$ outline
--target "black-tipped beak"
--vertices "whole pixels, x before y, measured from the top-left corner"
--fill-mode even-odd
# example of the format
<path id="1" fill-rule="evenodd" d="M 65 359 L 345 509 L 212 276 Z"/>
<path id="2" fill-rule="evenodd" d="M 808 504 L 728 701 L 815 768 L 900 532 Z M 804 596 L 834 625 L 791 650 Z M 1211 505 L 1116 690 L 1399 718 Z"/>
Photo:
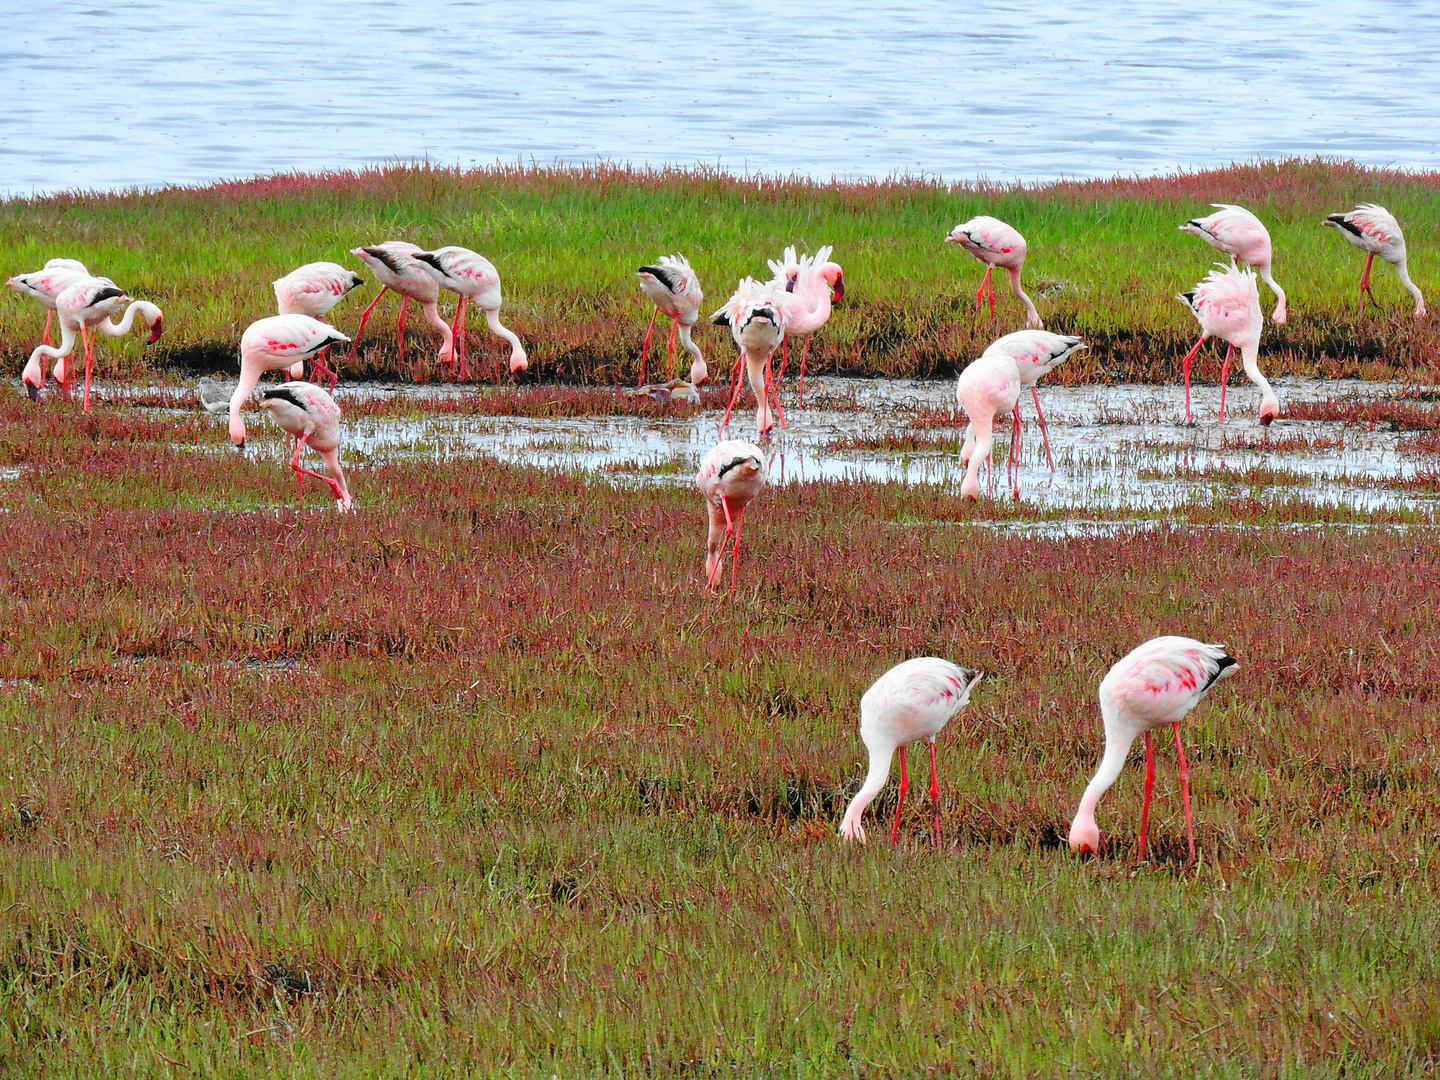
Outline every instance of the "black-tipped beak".
<path id="1" fill-rule="evenodd" d="M 33 402 L 39 402 L 40 398 L 40 389 L 31 383 L 25 380 L 26 390 L 30 400 Z"/>
<path id="2" fill-rule="evenodd" d="M 842 300 L 845 292 L 843 274 L 837 277 L 832 294 L 832 304 Z"/>
<path id="3" fill-rule="evenodd" d="M 163 318 L 157 318 L 151 327 L 151 331 L 146 343 L 147 347 L 157 341 L 163 333 Z"/>
<path id="4" fill-rule="evenodd" d="M 788 293 L 793 293 L 795 290 L 797 280 L 794 276 L 787 279 L 785 290 Z"/>

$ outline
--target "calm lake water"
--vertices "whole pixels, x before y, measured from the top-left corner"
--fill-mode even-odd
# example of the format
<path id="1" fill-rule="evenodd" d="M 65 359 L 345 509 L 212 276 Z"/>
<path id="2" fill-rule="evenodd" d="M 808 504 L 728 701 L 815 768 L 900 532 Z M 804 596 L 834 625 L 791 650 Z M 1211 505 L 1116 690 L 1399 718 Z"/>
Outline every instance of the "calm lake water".
<path id="1" fill-rule="evenodd" d="M 281 170 L 351 166 L 397 158 L 467 165 L 507 160 L 711 164 L 735 171 L 860 176 L 905 172 L 1000 179 L 1145 173 L 1266 156 L 1327 154 L 1408 167 L 1440 168 L 1440 145 L 1429 130 L 1440 98 L 1440 6 L 1416 0 L 1360 4 L 1253 1 L 1220 5 L 1044 2 L 948 3 L 636 3 L 623 7 L 558 0 L 425 0 L 117 2 L 105 6 L 54 0 L 0 5 L 0 70 L 8 99 L 0 118 L 0 193 L 194 182 Z"/>

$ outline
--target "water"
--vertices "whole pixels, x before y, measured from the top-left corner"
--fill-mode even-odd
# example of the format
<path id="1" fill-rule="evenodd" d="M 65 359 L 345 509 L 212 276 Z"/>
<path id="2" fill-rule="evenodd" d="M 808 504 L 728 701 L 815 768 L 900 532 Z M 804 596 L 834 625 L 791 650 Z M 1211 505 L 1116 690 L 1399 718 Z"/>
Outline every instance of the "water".
<path id="1" fill-rule="evenodd" d="M 214 0 L 200 5 L 137 0 L 101 6 L 59 0 L 0 8 L 0 73 L 8 95 L 0 120 L 0 193 L 189 183 L 282 170 L 346 167 L 397 158 L 484 165 L 500 160 L 708 164 L 736 171 L 875 177 L 895 171 L 999 179 L 1146 173 L 1267 156 L 1326 154 L 1415 168 L 1440 168 L 1440 148 L 1427 132 L 1440 91 L 1440 8 L 1415 0 L 1360 4 L 1267 1 L 1226 5 L 1012 2 L 954 6 L 940 2 L 764 4 L 744 0 L 688 5 L 642 1 L 621 9 L 570 0 L 507 2 Z"/>

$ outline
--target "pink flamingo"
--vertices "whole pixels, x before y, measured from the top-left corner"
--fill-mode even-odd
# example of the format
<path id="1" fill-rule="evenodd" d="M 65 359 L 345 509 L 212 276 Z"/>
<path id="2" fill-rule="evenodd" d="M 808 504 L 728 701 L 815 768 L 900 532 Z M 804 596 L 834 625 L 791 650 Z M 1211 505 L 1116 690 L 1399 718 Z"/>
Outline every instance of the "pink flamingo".
<path id="1" fill-rule="evenodd" d="M 518 336 L 500 323 L 499 312 L 502 302 L 502 292 L 497 270 L 487 259 L 468 249 L 457 246 L 448 246 L 433 250 L 412 253 L 412 257 L 419 261 L 441 286 L 457 293 L 458 301 L 453 334 L 459 358 L 460 378 L 466 378 L 465 311 L 472 297 L 484 311 L 491 330 L 511 344 L 509 367 L 511 374 L 528 369 L 528 358 Z"/>
<path id="2" fill-rule="evenodd" d="M 843 271 L 839 264 L 829 261 L 831 246 L 821 247 L 815 255 L 797 259 L 795 246 L 786 247 L 782 261 L 767 260 L 775 282 L 794 296 L 788 312 L 789 319 L 778 380 L 782 384 L 788 363 L 788 339 L 790 335 L 804 336 L 798 383 L 797 401 L 803 406 L 804 379 L 811 335 L 826 325 L 833 305 L 844 297 Z"/>
<path id="3" fill-rule="evenodd" d="M 712 323 L 728 326 L 740 351 L 732 377 L 733 392 L 720 428 L 722 435 L 740 393 L 742 363 L 757 401 L 757 427 L 761 435 L 768 433 L 775 423 L 769 400 L 774 396 L 776 413 L 783 428 L 785 423 L 772 373 L 772 356 L 786 334 L 790 296 L 774 283 L 760 283 L 748 277 L 740 281 L 735 293 L 711 318 Z"/>
<path id="4" fill-rule="evenodd" d="M 904 661 L 883 674 L 861 698 L 860 734 L 869 754 L 869 770 L 862 786 L 847 807 L 838 831 L 842 840 L 866 842 L 866 834 L 861 821 L 863 813 L 887 783 L 893 753 L 900 748 L 900 785 L 890 843 L 897 844 L 903 805 L 909 785 L 906 763 L 906 747 L 923 739 L 928 742 L 932 777 L 929 793 L 933 811 L 933 824 L 937 843 L 941 835 L 935 737 L 968 702 L 971 692 L 984 673 L 968 671 L 944 659 L 925 657 Z"/>
<path id="5" fill-rule="evenodd" d="M 1324 224 L 1340 231 L 1350 243 L 1368 253 L 1360 284 L 1362 315 L 1367 292 L 1374 299 L 1370 286 L 1370 273 L 1373 260 L 1377 255 L 1395 266 L 1402 285 L 1412 294 L 1416 302 L 1414 317 L 1419 319 L 1427 314 L 1422 293 L 1408 275 L 1405 240 L 1397 220 L 1387 210 L 1376 204 L 1362 204 L 1350 212 L 1327 215 Z"/>
<path id="6" fill-rule="evenodd" d="M 981 461 L 991 458 L 995 417 L 1012 412 L 1016 417 L 1007 469 L 1013 477 L 1013 493 L 1018 499 L 1018 401 L 1022 381 L 1017 364 L 1008 355 L 987 353 L 967 366 L 958 378 L 956 397 L 969 419 L 961 451 L 961 459 L 968 467 L 961 486 L 962 497 L 979 499 L 978 469 Z"/>
<path id="7" fill-rule="evenodd" d="M 1027 327 L 1043 329 L 1043 323 L 1030 299 L 1021 288 L 1021 274 L 1026 256 L 1026 241 L 1017 230 L 993 217 L 981 215 L 955 227 L 947 237 L 947 242 L 959 244 L 988 267 L 976 296 L 976 310 L 982 306 L 982 298 L 988 289 L 990 313 L 994 319 L 994 303 L 993 270 L 997 265 L 1007 271 L 1012 291 L 1023 303 L 1027 312 Z"/>
<path id="8" fill-rule="evenodd" d="M 352 249 L 351 253 L 367 264 L 383 288 L 362 314 L 349 357 L 353 363 L 360 336 L 368 319 L 387 289 L 400 295 L 400 308 L 397 326 L 397 340 L 400 363 L 404 362 L 404 325 L 408 302 L 413 299 L 420 303 L 427 321 L 441 333 L 442 343 L 437 362 L 454 365 L 453 330 L 438 313 L 439 283 L 413 256 L 423 250 L 417 245 L 403 241 L 389 241 L 377 245 Z"/>
<path id="9" fill-rule="evenodd" d="M 1179 763 L 1181 788 L 1190 859 L 1194 861 L 1196 853 L 1189 795 L 1189 774 L 1178 725 L 1217 681 L 1234 673 L 1238 664 L 1224 646 L 1177 636 L 1161 636 L 1138 647 L 1112 667 L 1100 685 L 1099 698 L 1105 733 L 1105 750 L 1098 769 L 1084 793 L 1069 832 L 1069 847 L 1077 853 L 1099 853 L 1099 834 L 1094 814 L 1097 802 L 1119 777 L 1135 737 L 1143 734 L 1146 754 L 1146 775 L 1140 827 L 1139 859 L 1145 858 L 1148 821 L 1155 771 L 1151 732 L 1165 724 L 1172 724 Z"/>
<path id="10" fill-rule="evenodd" d="M 340 513 L 348 512 L 353 505 L 338 456 L 341 439 L 341 411 L 329 392 L 314 384 L 300 380 L 261 389 L 261 403 L 280 427 L 295 439 L 295 450 L 290 465 L 295 472 L 299 497 L 303 503 L 303 478 L 309 476 L 326 484 L 332 489 Z M 319 453 L 330 475 L 326 476 L 300 466 L 301 450 L 307 445 Z"/>
<path id="11" fill-rule="evenodd" d="M 361 276 L 336 263 L 323 261 L 303 265 L 285 276 L 273 282 L 279 315 L 298 314 L 321 320 L 351 291 L 366 284 Z M 338 374 L 326 364 L 326 352 L 310 357 L 314 371 L 329 378 L 333 387 L 338 381 Z M 290 376 L 298 381 L 303 375 L 303 364 L 297 364 L 290 369 Z"/>
<path id="12" fill-rule="evenodd" d="M 240 377 L 229 403 L 229 437 L 238 448 L 245 448 L 246 428 L 240 414 L 264 372 L 291 369 L 333 344 L 351 342 L 349 338 L 333 327 L 312 317 L 300 314 L 289 314 L 263 318 L 251 324 L 242 335 L 240 347 Z"/>
<path id="13" fill-rule="evenodd" d="M 1183 364 L 1186 393 L 1186 422 L 1191 423 L 1190 373 L 1191 363 L 1206 339 L 1213 335 L 1227 342 L 1228 348 L 1222 368 L 1219 422 L 1224 422 L 1226 386 L 1235 348 L 1240 347 L 1243 367 L 1248 378 L 1261 389 L 1262 397 L 1258 418 L 1260 425 L 1267 426 L 1280 414 L 1278 400 L 1271 386 L 1258 369 L 1258 347 L 1264 320 L 1260 310 L 1258 289 L 1254 270 L 1216 264 L 1221 268 L 1213 271 L 1191 291 L 1177 296 L 1192 312 L 1201 326 L 1201 337 L 1186 355 Z"/>
<path id="14" fill-rule="evenodd" d="M 693 357 L 690 373 L 690 385 L 698 386 L 708 378 L 708 371 L 702 353 L 691 337 L 691 330 L 698 320 L 703 297 L 698 277 L 684 256 L 677 254 L 673 256 L 662 256 L 652 265 L 642 266 L 637 273 L 641 289 L 655 306 L 641 351 L 640 375 L 637 386 L 643 386 L 651 334 L 657 318 L 662 312 L 672 319 L 667 351 L 670 379 L 674 379 L 674 353 L 677 330 L 682 344 Z"/>
<path id="15" fill-rule="evenodd" d="M 1080 350 L 1088 347 L 1081 338 L 1057 334 L 1042 330 L 1029 329 L 1005 335 L 990 345 L 983 355 L 1005 355 L 1015 361 L 1020 375 L 1022 388 L 1027 387 L 1031 389 L 1050 470 L 1056 471 L 1048 440 L 1048 434 L 1036 387 L 1037 381 L 1061 362 Z M 1014 412 L 1014 429 L 1018 432 L 1020 428 L 1019 404 L 1017 399 Z"/>
<path id="16" fill-rule="evenodd" d="M 36 299 L 47 309 L 45 326 L 42 343 L 48 346 L 51 342 L 50 334 L 56 299 L 65 288 L 90 275 L 84 264 L 77 260 L 62 258 L 55 258 L 47 261 L 40 271 L 13 276 L 7 280 L 7 287 Z"/>
<path id="17" fill-rule="evenodd" d="M 726 544 L 733 532 L 731 596 L 735 591 L 739 548 L 744 515 L 748 505 L 765 487 L 768 477 L 768 463 L 764 452 L 754 444 L 738 440 L 725 440 L 713 447 L 702 460 L 695 482 L 706 501 L 708 510 L 707 556 L 705 566 L 707 590 L 715 588 L 720 578 Z"/>
<path id="18" fill-rule="evenodd" d="M 1272 245 L 1270 235 L 1261 221 L 1250 211 L 1234 204 L 1210 204 L 1218 211 L 1206 217 L 1193 219 L 1180 226 L 1180 230 L 1201 238 L 1211 246 L 1252 267 L 1277 297 L 1277 304 L 1271 317 L 1277 326 L 1286 323 L 1286 294 L 1272 276 Z"/>
<path id="19" fill-rule="evenodd" d="M 56 297 L 56 310 L 59 316 L 62 339 L 59 347 L 42 344 L 33 351 L 22 374 L 30 400 L 38 400 L 46 381 L 40 361 L 42 356 L 56 358 L 53 376 L 67 391 L 69 384 L 67 358 L 72 354 L 77 335 L 83 343 L 85 358 L 84 412 L 88 412 L 90 404 L 94 354 L 94 340 L 87 331 L 93 330 L 110 337 L 122 337 L 129 333 L 138 314 L 150 331 L 147 347 L 159 338 L 163 331 L 162 309 L 151 303 L 132 299 L 109 278 L 84 277 L 69 286 Z M 113 318 L 122 308 L 126 310 L 121 321 L 116 323 Z"/>

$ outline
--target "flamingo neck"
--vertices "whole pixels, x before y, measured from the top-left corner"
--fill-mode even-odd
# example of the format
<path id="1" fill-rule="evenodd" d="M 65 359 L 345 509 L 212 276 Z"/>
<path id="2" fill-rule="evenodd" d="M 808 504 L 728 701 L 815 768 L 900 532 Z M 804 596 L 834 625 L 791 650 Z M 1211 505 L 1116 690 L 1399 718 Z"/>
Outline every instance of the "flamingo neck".
<path id="1" fill-rule="evenodd" d="M 1008 268 L 1007 273 L 1011 289 L 1015 296 L 1021 300 L 1027 311 L 1027 323 L 1036 327 L 1043 326 L 1036 308 L 1031 300 L 1021 287 L 1021 268 Z"/>
<path id="2" fill-rule="evenodd" d="M 238 446 L 243 446 L 246 436 L 246 428 L 240 414 L 245 403 L 250 397 L 259 381 L 261 374 L 261 367 L 250 359 L 242 359 L 240 378 L 230 400 L 229 411 L 229 434 L 232 441 Z"/>
<path id="3" fill-rule="evenodd" d="M 700 349 L 694 342 L 691 336 L 691 325 L 679 324 L 678 336 L 683 347 L 698 361 L 703 362 L 703 356 Z"/>
<path id="4" fill-rule="evenodd" d="M 121 321 L 117 323 L 113 318 L 101 320 L 95 328 L 107 336 L 118 337 L 128 334 L 132 328 L 137 312 L 143 317 L 147 325 L 152 324 L 159 309 L 147 302 L 136 300 L 129 304 Z"/>
<path id="5" fill-rule="evenodd" d="M 864 836 L 860 823 L 864 812 L 886 784 L 895 747 L 889 743 L 869 746 L 870 764 L 864 783 L 848 805 L 843 817 L 840 829 L 841 835 L 849 837 Z"/>
<path id="6" fill-rule="evenodd" d="M 1135 735 L 1122 735 L 1112 730 L 1107 730 L 1105 752 L 1096 772 L 1085 789 L 1071 828 L 1072 835 L 1079 828 L 1095 829 L 1094 812 L 1100 798 L 1115 782 L 1122 771 Z M 1107 729 L 1112 726 L 1107 723 Z"/>
<path id="7" fill-rule="evenodd" d="M 1396 265 L 1397 274 L 1402 284 L 1411 294 L 1415 298 L 1417 305 L 1417 315 L 1424 313 L 1425 307 L 1422 293 L 1418 286 L 1413 282 L 1408 274 L 1406 258 L 1402 258 Z"/>
<path id="8" fill-rule="evenodd" d="M 510 366 L 512 370 L 523 369 L 528 366 L 528 358 L 518 336 L 502 324 L 499 318 L 498 309 L 485 309 L 485 316 L 492 331 L 509 342 L 511 346 Z"/>

